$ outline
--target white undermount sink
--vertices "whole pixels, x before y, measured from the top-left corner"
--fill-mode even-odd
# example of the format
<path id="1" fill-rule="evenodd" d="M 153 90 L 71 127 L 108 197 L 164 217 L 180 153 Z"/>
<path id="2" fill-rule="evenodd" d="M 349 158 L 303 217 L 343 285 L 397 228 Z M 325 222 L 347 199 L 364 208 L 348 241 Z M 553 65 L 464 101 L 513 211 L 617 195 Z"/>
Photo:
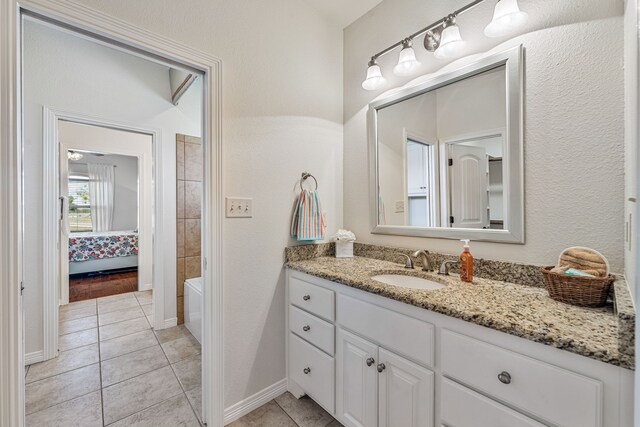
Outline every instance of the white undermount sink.
<path id="1" fill-rule="evenodd" d="M 371 277 L 372 279 L 389 285 L 414 289 L 433 290 L 444 288 L 446 285 L 430 280 L 412 276 L 392 274 L 385 274 L 381 275 L 378 275 Z"/>

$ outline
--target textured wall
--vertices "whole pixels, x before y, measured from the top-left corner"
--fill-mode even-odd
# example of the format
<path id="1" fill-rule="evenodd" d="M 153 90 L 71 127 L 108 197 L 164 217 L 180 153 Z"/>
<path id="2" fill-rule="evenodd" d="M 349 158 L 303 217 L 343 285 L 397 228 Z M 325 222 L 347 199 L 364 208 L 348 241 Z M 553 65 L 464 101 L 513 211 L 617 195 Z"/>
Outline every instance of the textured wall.
<path id="1" fill-rule="evenodd" d="M 472 243 L 472 251 L 479 257 L 552 265 L 563 248 L 574 245 L 591 246 L 601 251 L 609 258 L 613 271 L 623 271 L 623 199 L 624 183 L 623 134 L 623 60 L 622 1 L 578 0 L 520 0 L 521 7 L 531 15 L 522 35 L 509 41 L 489 39 L 482 34 L 483 27 L 490 21 L 493 2 L 487 2 L 458 19 L 463 37 L 470 43 L 466 54 L 505 49 L 521 43 L 525 46 L 524 129 L 526 245 Z M 420 0 L 386 0 L 346 29 L 344 37 L 344 177 L 345 185 L 344 225 L 354 231 L 361 242 L 430 249 L 457 254 L 461 246 L 460 241 L 375 235 L 370 234 L 367 154 L 366 107 L 379 93 L 366 92 L 360 86 L 369 56 L 468 1 L 462 0 L 425 2 Z M 379 62 L 388 79 L 388 89 L 405 84 L 409 79 L 401 79 L 389 73 L 398 57 L 390 54 Z M 424 73 L 434 72 L 446 64 L 419 48 L 418 54 Z"/>

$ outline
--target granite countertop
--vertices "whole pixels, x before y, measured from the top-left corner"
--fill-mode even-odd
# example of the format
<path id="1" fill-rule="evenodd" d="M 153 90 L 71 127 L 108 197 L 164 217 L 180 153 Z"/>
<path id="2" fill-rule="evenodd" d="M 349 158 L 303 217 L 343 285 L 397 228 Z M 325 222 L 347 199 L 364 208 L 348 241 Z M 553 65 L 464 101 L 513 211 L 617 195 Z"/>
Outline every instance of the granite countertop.
<path id="1" fill-rule="evenodd" d="M 441 276 L 416 269 L 408 270 L 398 263 L 364 257 L 338 258 L 327 256 L 319 256 L 305 260 L 289 260 L 285 267 L 439 313 L 578 354 L 600 361 L 634 370 L 634 331 L 632 323 L 635 315 L 626 283 L 622 278 L 614 284 L 615 306 L 610 304 L 601 308 L 581 308 L 552 300 L 543 287 L 529 286 L 475 277 L 472 284 L 461 282 L 458 275 Z M 446 284 L 445 288 L 431 291 L 396 287 L 376 281 L 370 278 L 379 274 L 400 274 L 421 277 Z"/>

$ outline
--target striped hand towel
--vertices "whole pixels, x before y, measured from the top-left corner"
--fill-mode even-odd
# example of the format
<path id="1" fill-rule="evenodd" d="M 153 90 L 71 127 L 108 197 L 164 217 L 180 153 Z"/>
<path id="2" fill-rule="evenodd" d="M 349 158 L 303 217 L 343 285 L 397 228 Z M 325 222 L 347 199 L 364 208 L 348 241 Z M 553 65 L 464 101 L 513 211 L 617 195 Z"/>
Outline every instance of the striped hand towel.
<path id="1" fill-rule="evenodd" d="M 320 200 L 316 191 L 303 190 L 300 194 L 293 213 L 291 225 L 291 236 L 300 241 L 305 241 L 324 240 L 325 223 Z"/>

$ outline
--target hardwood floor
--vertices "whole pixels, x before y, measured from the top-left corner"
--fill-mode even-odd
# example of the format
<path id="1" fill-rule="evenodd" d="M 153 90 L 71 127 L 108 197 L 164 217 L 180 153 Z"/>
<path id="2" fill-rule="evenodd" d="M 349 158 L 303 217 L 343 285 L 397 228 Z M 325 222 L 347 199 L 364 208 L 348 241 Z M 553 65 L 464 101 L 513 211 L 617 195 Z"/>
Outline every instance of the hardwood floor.
<path id="1" fill-rule="evenodd" d="M 124 272 L 91 276 L 75 277 L 70 277 L 69 284 L 69 302 L 74 302 L 92 299 L 136 291 L 138 290 L 138 274 L 136 270 L 135 272 Z"/>

